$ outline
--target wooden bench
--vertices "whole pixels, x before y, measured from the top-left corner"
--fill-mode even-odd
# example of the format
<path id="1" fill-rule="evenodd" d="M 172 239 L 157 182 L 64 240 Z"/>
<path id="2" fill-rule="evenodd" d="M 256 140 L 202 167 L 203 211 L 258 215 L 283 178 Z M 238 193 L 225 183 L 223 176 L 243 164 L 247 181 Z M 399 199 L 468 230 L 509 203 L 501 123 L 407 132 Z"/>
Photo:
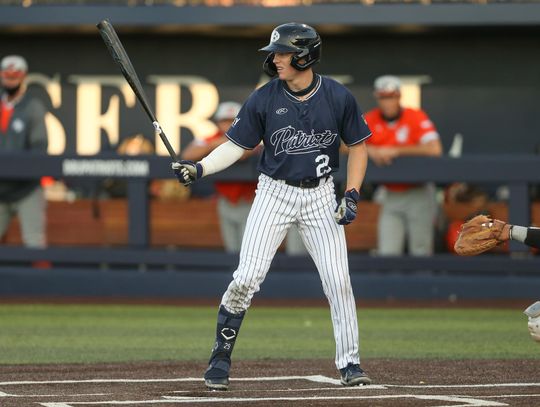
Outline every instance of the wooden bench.
<path id="1" fill-rule="evenodd" d="M 123 246 L 128 244 L 127 200 L 122 199 L 97 201 L 79 200 L 72 203 L 64 202 L 49 202 L 47 210 L 47 238 L 49 246 Z M 164 247 L 168 246 L 219 249 L 223 247 L 220 231 L 215 199 L 191 199 L 184 201 L 150 201 L 150 245 L 156 247 Z M 358 207 L 360 216 L 350 225 L 346 227 L 348 245 L 350 251 L 368 251 L 376 248 L 377 236 L 377 222 L 379 214 L 379 205 L 371 202 L 359 202 Z M 444 205 L 444 210 L 450 220 L 463 219 L 470 213 L 470 208 L 462 204 Z M 19 223 L 15 218 L 3 240 L 9 244 L 21 244 Z M 489 204 L 488 209 L 492 215 L 503 220 L 507 220 L 508 212 L 506 203 L 495 202 Z M 532 208 L 532 222 L 536 225 L 540 225 L 540 203 L 533 203 Z"/>

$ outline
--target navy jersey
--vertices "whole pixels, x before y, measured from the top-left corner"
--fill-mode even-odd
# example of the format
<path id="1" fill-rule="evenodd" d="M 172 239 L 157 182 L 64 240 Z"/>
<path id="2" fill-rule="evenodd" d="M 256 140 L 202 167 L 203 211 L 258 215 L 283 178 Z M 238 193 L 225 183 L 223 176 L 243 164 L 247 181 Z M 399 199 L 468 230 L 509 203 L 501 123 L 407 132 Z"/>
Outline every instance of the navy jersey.
<path id="1" fill-rule="evenodd" d="M 314 91 L 306 100 L 300 101 L 287 90 L 282 81 L 276 78 L 252 93 L 243 106 L 226 135 L 231 141 L 245 149 L 254 149 L 262 140 L 264 147 L 258 166 L 259 171 L 275 179 L 298 180 L 309 178 L 319 178 L 336 170 L 339 166 L 339 151 L 340 139 L 350 146 L 366 140 L 371 133 L 353 96 L 347 88 L 332 79 L 318 75 L 318 82 Z"/>

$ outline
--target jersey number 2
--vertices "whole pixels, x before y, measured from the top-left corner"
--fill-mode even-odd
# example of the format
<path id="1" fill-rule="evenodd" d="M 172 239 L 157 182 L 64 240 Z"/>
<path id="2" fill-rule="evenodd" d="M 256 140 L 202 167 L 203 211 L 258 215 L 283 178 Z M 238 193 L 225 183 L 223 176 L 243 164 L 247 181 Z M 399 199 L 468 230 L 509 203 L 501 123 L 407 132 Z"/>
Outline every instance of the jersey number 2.
<path id="1" fill-rule="evenodd" d="M 319 164 L 316 168 L 316 171 L 317 177 L 321 177 L 331 172 L 331 167 L 328 165 L 329 161 L 329 156 L 324 154 L 316 157 L 315 160 L 316 163 Z"/>

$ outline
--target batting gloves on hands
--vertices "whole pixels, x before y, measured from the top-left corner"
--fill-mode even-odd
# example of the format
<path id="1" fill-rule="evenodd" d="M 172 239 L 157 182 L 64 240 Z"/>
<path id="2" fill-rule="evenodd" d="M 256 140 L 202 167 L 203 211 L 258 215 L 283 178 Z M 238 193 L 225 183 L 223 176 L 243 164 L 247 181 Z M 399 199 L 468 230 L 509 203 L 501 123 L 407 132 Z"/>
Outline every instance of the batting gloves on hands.
<path id="1" fill-rule="evenodd" d="M 202 177 L 203 173 L 203 168 L 200 163 L 186 160 L 182 160 L 177 162 L 172 163 L 172 168 L 179 182 L 185 186 L 188 186 L 198 179 Z"/>
<path id="2" fill-rule="evenodd" d="M 353 188 L 345 192 L 340 204 L 336 207 L 335 214 L 335 218 L 337 223 L 341 225 L 347 225 L 351 223 L 356 217 L 357 213 L 357 203 L 359 199 L 359 194 L 357 190 Z"/>

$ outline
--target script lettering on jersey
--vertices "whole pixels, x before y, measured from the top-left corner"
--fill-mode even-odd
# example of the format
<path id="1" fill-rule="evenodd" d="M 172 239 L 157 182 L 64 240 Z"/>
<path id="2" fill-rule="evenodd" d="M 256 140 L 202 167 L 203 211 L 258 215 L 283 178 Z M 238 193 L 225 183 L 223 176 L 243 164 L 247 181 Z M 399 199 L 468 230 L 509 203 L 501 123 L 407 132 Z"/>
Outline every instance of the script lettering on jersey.
<path id="1" fill-rule="evenodd" d="M 291 154 L 306 154 L 331 146 L 337 137 L 337 133 L 333 133 L 329 130 L 326 130 L 320 133 L 316 133 L 313 129 L 311 133 L 307 133 L 302 130 L 296 130 L 293 126 L 289 126 L 279 129 L 272 133 L 270 140 L 271 144 L 275 147 L 275 154 L 276 156 L 282 153 Z"/>

